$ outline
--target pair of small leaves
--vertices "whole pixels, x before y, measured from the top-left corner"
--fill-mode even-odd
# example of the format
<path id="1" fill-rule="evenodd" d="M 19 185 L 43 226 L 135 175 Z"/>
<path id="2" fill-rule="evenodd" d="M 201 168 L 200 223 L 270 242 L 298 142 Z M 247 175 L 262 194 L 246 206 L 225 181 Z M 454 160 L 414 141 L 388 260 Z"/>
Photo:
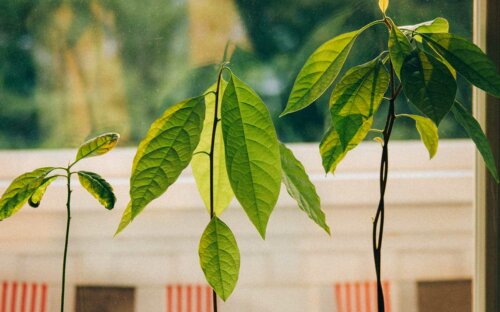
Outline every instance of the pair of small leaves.
<path id="1" fill-rule="evenodd" d="M 19 211 L 26 202 L 34 208 L 38 207 L 49 185 L 57 179 L 58 175 L 47 176 L 57 168 L 54 167 L 44 167 L 21 175 L 13 180 L 0 199 L 0 221 Z M 83 186 L 108 209 L 112 209 L 116 200 L 111 187 L 103 178 L 94 173 L 82 171 L 77 173 Z M 120 135 L 113 133 L 108 133 L 99 136 L 88 141 L 81 145 L 78 150 L 75 162 L 73 164 L 84 158 L 101 155 L 106 153 L 116 145 Z"/>

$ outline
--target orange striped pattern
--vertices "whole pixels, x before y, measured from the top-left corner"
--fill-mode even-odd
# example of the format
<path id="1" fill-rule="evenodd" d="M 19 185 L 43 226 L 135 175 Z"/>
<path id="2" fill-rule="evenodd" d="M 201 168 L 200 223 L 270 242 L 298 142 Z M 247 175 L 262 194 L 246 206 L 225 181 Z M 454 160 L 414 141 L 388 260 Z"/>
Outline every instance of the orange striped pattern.
<path id="1" fill-rule="evenodd" d="M 208 285 L 194 284 L 175 284 L 175 285 L 166 285 L 166 312 L 212 312 L 212 293 L 211 289 Z"/>
<path id="2" fill-rule="evenodd" d="M 358 281 L 350 282 L 336 283 L 334 286 L 334 296 L 336 300 L 336 312 L 373 312 L 377 311 L 377 305 L 376 282 L 363 281 L 365 282 Z M 384 280 L 383 284 L 386 312 L 391 312 L 391 294 L 390 283 Z"/>
<path id="3" fill-rule="evenodd" d="M 47 312 L 47 284 L 41 283 L 43 284 L 13 281 L 4 281 L 1 283 L 0 298 L 0 312 Z"/>

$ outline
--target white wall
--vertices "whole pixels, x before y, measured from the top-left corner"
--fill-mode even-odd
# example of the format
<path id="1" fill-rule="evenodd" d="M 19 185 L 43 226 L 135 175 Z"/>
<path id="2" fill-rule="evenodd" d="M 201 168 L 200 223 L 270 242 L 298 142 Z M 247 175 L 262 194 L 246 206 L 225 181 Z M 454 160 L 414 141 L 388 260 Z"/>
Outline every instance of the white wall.
<path id="1" fill-rule="evenodd" d="M 297 208 L 284 189 L 269 223 L 267 241 L 262 241 L 241 208 L 234 201 L 222 217 L 234 231 L 241 251 L 241 269 L 239 281 L 233 296 L 222 307 L 222 311 L 312 311 L 333 311 L 333 284 L 339 281 L 374 280 L 374 273 L 371 246 L 371 227 L 378 200 L 378 169 L 381 149 L 378 143 L 365 143 L 350 153 L 335 175 L 324 175 L 316 144 L 293 145 L 292 149 L 303 162 L 317 188 L 332 231 L 332 237 L 328 237 Z M 197 246 L 199 238 L 209 218 L 197 191 L 189 168 L 166 194 L 154 202 L 117 238 L 112 237 L 128 199 L 128 180 L 134 149 L 118 149 L 104 156 L 82 161 L 78 168 L 99 172 L 114 186 L 118 199 L 116 210 L 106 211 L 74 181 L 73 212 L 68 267 L 68 285 L 120 285 L 137 287 L 137 311 L 165 311 L 165 285 L 169 283 L 204 283 L 204 278 L 198 263 Z M 471 278 L 473 270 L 473 189 L 473 147 L 468 141 L 442 141 L 436 158 L 429 162 L 426 150 L 420 142 L 393 142 L 390 148 L 390 171 L 386 203 L 386 227 L 383 251 L 383 277 L 393 283 L 393 311 L 414 312 L 414 281 L 465 278 Z M 59 180 L 50 187 L 41 206 L 35 210 L 25 206 L 18 214 L 0 223 L 0 280 L 48 281 L 51 298 L 49 312 L 58 310 L 59 283 L 65 224 L 65 181 Z M 15 176 L 40 166 L 66 165 L 74 156 L 74 151 L 59 150 L 55 151 L 18 151 L 0 152 L 0 192 L 4 190 Z M 68 290 L 68 307 L 74 306 L 74 290 Z"/>

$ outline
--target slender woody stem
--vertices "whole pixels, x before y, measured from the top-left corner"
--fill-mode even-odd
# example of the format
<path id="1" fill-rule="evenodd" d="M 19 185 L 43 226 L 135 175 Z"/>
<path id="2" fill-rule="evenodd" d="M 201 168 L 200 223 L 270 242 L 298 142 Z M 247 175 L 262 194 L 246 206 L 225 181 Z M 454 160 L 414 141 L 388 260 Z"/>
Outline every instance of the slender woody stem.
<path id="1" fill-rule="evenodd" d="M 221 120 L 218 117 L 218 108 L 220 93 L 220 88 L 224 66 L 223 64 L 219 72 L 216 89 L 215 96 L 214 114 L 212 132 L 211 143 L 209 155 L 210 181 L 210 216 L 211 220 L 215 215 L 214 206 L 214 159 L 215 141 L 218 122 Z M 213 312 L 217 312 L 217 296 L 214 289 L 212 289 Z"/>
<path id="2" fill-rule="evenodd" d="M 380 198 L 377 211 L 374 220 L 373 227 L 372 240 L 375 266 L 377 281 L 377 292 L 378 312 L 385 312 L 385 307 L 383 289 L 381 279 L 381 252 L 383 235 L 385 212 L 385 193 L 387 184 L 389 163 L 388 150 L 388 146 L 396 116 L 395 115 L 395 101 L 402 87 L 395 88 L 394 71 L 392 63 L 390 63 L 390 81 L 391 97 L 389 100 L 389 107 L 385 127 L 383 131 L 383 137 L 384 141 L 381 161 L 379 182 L 380 186 Z"/>
<path id="3" fill-rule="evenodd" d="M 70 167 L 65 168 L 67 175 L 66 174 L 67 180 L 67 200 L 66 204 L 67 212 L 67 220 L 66 225 L 65 242 L 62 272 L 62 282 L 61 299 L 61 303 L 60 312 L 64 312 L 65 287 L 66 273 L 67 252 L 68 250 L 69 235 L 71 215 L 71 208 L 70 206 L 72 189 L 71 191 L 71 176 Z"/>

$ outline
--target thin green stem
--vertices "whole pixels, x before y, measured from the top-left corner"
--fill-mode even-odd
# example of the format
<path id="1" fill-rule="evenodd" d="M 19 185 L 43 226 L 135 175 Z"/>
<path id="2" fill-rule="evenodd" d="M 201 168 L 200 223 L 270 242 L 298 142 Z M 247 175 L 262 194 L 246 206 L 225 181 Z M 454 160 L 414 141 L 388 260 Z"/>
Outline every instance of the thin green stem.
<path id="1" fill-rule="evenodd" d="M 67 253 L 68 249 L 69 235 L 71 216 L 71 192 L 72 194 L 71 185 L 71 177 L 70 166 L 67 167 L 69 168 L 65 168 L 67 175 L 66 174 L 67 180 L 67 200 L 66 204 L 67 212 L 67 220 L 66 225 L 65 242 L 62 272 L 62 282 L 61 299 L 61 303 L 60 312 L 64 312 L 65 287 L 66 273 Z"/>
<path id="2" fill-rule="evenodd" d="M 215 141 L 218 122 L 221 120 L 218 117 L 218 110 L 221 84 L 223 71 L 225 67 L 225 64 L 223 64 L 219 72 L 215 94 L 215 100 L 214 111 L 212 132 L 210 149 L 209 156 L 210 185 L 210 220 L 215 216 L 214 197 L 214 161 Z M 217 312 L 217 296 L 214 289 L 212 289 L 213 305 L 213 312 Z"/>

